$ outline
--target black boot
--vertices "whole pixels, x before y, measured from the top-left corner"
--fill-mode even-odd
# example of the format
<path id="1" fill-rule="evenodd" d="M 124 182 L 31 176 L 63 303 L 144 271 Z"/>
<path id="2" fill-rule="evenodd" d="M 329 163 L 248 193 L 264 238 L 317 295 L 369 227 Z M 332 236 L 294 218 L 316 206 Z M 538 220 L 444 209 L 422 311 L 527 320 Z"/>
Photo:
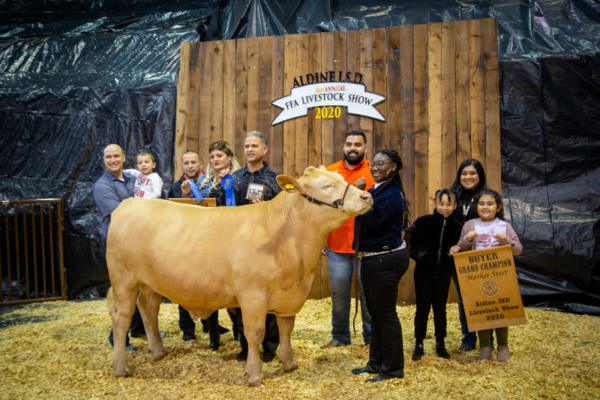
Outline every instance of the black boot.
<path id="1" fill-rule="evenodd" d="M 440 341 L 438 341 L 436 345 L 436 352 L 438 356 L 445 359 L 449 359 L 451 358 L 445 347 L 444 339 Z"/>
<path id="2" fill-rule="evenodd" d="M 207 319 L 209 331 L 210 347 L 213 351 L 217 351 L 220 346 L 220 336 L 218 320 L 218 315 L 216 311 Z"/>
<path id="3" fill-rule="evenodd" d="M 416 361 L 421 360 L 424 354 L 423 339 L 416 339 L 415 347 L 414 352 L 412 358 L 413 361 Z"/>

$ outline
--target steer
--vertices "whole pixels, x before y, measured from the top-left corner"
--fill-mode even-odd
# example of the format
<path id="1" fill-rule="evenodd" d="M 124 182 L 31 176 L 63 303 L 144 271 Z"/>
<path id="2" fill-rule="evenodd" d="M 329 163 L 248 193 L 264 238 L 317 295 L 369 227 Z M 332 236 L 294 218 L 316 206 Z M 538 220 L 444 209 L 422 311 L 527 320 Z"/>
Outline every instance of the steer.
<path id="1" fill-rule="evenodd" d="M 368 211 L 373 203 L 371 195 L 346 183 L 341 176 L 328 172 L 321 168 L 308 167 L 298 180 L 286 175 L 277 176 L 277 180 L 283 191 L 271 201 L 240 207 L 222 207 L 209 209 L 157 200 L 126 199 L 113 214 L 107 241 L 107 261 L 113 296 L 110 308 L 114 331 L 114 376 L 128 376 L 125 339 L 136 300 L 144 323 L 150 349 L 156 362 L 168 355 L 158 333 L 158 314 L 162 295 L 205 319 L 216 309 L 242 307 L 245 333 L 249 347 L 246 369 L 249 385 L 257 386 L 262 384 L 259 346 L 264 337 L 266 313 L 276 314 L 280 335 L 280 358 L 285 373 L 298 369 L 293 357 L 290 338 L 296 315 L 301 309 L 308 295 L 322 249 L 329 232 L 341 226 L 345 220 Z"/>

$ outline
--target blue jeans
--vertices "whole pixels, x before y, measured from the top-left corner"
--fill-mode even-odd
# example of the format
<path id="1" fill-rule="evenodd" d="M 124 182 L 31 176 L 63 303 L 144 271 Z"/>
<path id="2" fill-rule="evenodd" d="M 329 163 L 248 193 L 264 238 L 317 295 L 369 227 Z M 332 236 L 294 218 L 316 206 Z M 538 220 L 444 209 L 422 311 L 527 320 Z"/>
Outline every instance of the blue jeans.
<path id="1" fill-rule="evenodd" d="M 468 347 L 475 348 L 477 341 L 477 336 L 476 332 L 471 332 L 469 331 L 463 304 L 458 281 L 455 270 L 452 274 L 452 280 L 454 283 L 457 292 L 458 300 L 459 319 L 461 326 L 461 331 L 464 337 L 463 337 L 461 345 Z M 491 339 L 491 347 L 494 348 L 493 328 L 490 335 Z"/>
<path id="2" fill-rule="evenodd" d="M 466 319 L 466 315 L 464 309 L 458 281 L 455 270 L 452 274 L 452 280 L 454 283 L 457 293 L 458 297 L 458 301 L 459 319 L 461 326 L 461 331 L 464 337 L 463 337 L 461 345 L 467 347 L 475 348 L 477 341 L 477 336 L 475 332 L 470 332 L 468 329 L 468 325 Z"/>
<path id="3" fill-rule="evenodd" d="M 330 250 L 328 251 L 329 261 L 329 269 L 332 291 L 332 340 L 342 345 L 351 345 L 350 322 L 351 294 L 355 255 L 352 253 L 336 253 Z M 365 344 L 370 344 L 371 340 L 371 317 L 368 311 L 360 275 L 360 262 L 357 281 L 363 324 L 363 337 Z"/>

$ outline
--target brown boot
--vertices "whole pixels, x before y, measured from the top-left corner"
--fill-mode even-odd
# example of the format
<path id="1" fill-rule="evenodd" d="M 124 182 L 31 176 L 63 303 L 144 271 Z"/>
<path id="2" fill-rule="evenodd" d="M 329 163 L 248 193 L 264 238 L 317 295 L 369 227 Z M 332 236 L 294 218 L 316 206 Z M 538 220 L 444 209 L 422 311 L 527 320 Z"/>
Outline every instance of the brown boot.
<path id="1" fill-rule="evenodd" d="M 327 344 L 320 347 L 322 349 L 327 349 L 339 347 L 344 346 L 333 340 Z"/>
<path id="2" fill-rule="evenodd" d="M 491 347 L 481 347 L 480 350 L 479 359 L 478 357 L 477 361 L 491 360 Z"/>
<path id="3" fill-rule="evenodd" d="M 508 362 L 509 360 L 509 350 L 508 346 L 498 346 L 498 351 L 497 355 L 498 361 L 503 362 Z"/>

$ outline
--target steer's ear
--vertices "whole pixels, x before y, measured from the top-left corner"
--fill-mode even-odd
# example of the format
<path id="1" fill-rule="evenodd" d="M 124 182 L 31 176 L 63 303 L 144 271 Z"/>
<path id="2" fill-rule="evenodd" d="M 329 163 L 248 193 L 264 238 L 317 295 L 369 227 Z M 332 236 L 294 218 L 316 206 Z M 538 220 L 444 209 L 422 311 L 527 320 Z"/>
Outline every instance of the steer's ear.
<path id="1" fill-rule="evenodd" d="M 327 171 L 326 167 L 324 165 L 320 165 L 319 164 L 318 169 L 323 171 Z"/>
<path id="2" fill-rule="evenodd" d="M 290 176 L 284 175 L 279 175 L 276 179 L 281 188 L 285 191 L 289 193 L 293 193 L 297 192 L 304 193 L 302 186 L 296 179 Z"/>

